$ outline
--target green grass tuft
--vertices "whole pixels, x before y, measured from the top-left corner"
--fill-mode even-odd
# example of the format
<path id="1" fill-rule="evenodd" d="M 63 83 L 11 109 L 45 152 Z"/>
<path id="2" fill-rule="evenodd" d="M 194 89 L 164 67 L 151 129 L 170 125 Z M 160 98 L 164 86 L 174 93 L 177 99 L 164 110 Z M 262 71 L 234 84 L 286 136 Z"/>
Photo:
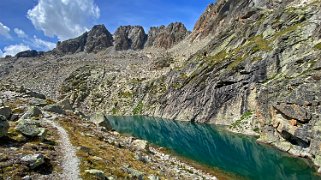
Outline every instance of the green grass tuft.
<path id="1" fill-rule="evenodd" d="M 141 115 L 142 113 L 143 107 L 143 103 L 141 100 L 133 110 L 133 114 L 136 115 Z"/>
<path id="2" fill-rule="evenodd" d="M 316 48 L 314 49 L 321 50 L 321 42 L 317 44 L 313 47 Z"/>

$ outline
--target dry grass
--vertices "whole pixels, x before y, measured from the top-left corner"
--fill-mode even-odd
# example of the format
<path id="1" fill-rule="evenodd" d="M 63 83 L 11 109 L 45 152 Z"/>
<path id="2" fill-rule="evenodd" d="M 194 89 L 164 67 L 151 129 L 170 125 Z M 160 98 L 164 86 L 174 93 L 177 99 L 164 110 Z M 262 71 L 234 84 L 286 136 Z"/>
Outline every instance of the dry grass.
<path id="1" fill-rule="evenodd" d="M 122 148 L 117 147 L 117 145 L 112 145 L 107 143 L 103 141 L 104 138 L 102 134 L 91 134 L 95 131 L 91 128 L 79 126 L 76 125 L 79 124 L 77 117 L 68 118 L 60 119 L 60 123 L 66 130 L 69 133 L 71 141 L 74 146 L 82 147 L 77 153 L 77 154 L 81 161 L 80 169 L 82 178 L 86 180 L 94 178 L 84 172 L 85 170 L 92 169 L 96 169 L 100 170 L 104 172 L 106 176 L 112 176 L 120 178 L 129 178 L 130 176 L 121 169 L 125 165 L 129 165 L 133 168 L 145 173 L 146 174 L 152 174 L 159 175 L 156 171 L 151 169 L 149 165 L 135 159 L 134 153 L 128 149 Z"/>

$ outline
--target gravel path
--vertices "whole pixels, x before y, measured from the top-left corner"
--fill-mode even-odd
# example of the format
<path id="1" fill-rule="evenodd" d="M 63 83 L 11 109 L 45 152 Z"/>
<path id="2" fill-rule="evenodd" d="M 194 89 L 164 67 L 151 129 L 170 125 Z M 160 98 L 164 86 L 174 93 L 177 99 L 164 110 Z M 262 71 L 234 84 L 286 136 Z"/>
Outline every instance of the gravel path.
<path id="1" fill-rule="evenodd" d="M 61 151 L 63 154 L 63 160 L 62 165 L 63 173 L 61 174 L 61 178 L 65 180 L 77 180 L 81 179 L 80 177 L 79 162 L 80 162 L 77 156 L 76 155 L 76 151 L 75 147 L 71 144 L 68 134 L 64 128 L 54 121 L 50 120 L 47 119 L 46 122 L 52 126 L 57 129 L 59 136 L 60 134 L 59 144 Z"/>

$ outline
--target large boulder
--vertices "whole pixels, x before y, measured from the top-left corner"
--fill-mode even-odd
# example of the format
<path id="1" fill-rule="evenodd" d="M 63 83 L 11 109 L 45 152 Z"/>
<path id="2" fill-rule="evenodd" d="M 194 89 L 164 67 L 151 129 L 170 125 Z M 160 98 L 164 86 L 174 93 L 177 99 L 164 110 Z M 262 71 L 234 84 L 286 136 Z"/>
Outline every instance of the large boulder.
<path id="1" fill-rule="evenodd" d="M 11 108 L 3 106 L 4 107 L 0 107 L 0 115 L 4 116 L 6 119 L 9 119 L 12 113 L 12 112 Z"/>
<path id="2" fill-rule="evenodd" d="M 126 50 L 130 49 L 135 50 L 143 49 L 145 44 L 147 35 L 146 35 L 144 30 L 143 27 L 139 26 L 120 26 L 116 31 L 114 35 L 115 42 L 114 43 L 115 49 L 120 51 L 121 50 Z"/>
<path id="3" fill-rule="evenodd" d="M 134 140 L 131 145 L 134 150 L 141 151 L 148 151 L 149 149 L 149 145 L 147 141 L 143 140 L 136 139 L 138 140 Z"/>
<path id="4" fill-rule="evenodd" d="M 89 53 L 92 52 L 97 52 L 107 48 L 111 46 L 113 46 L 113 38 L 111 34 L 106 28 L 104 25 L 95 25 L 88 33 L 85 48 L 85 52 Z"/>
<path id="5" fill-rule="evenodd" d="M 27 155 L 21 158 L 21 161 L 25 163 L 32 169 L 34 169 L 40 166 L 45 163 L 45 160 L 43 155 L 41 154 L 36 154 L 32 155 Z"/>
<path id="6" fill-rule="evenodd" d="M 4 116 L 0 115 L 0 138 L 6 136 L 9 128 L 9 124 Z"/>
<path id="7" fill-rule="evenodd" d="M 46 129 L 41 127 L 40 123 L 38 121 L 29 119 L 20 119 L 18 122 L 17 127 L 16 125 L 16 130 L 21 133 L 25 136 L 30 137 L 40 137 L 42 139 L 44 138 L 46 133 Z"/>
<path id="8" fill-rule="evenodd" d="M 148 38 L 145 46 L 148 47 L 152 47 L 168 49 L 172 47 L 174 45 L 181 41 L 191 33 L 186 29 L 186 28 L 183 23 L 177 22 L 176 23 L 172 23 L 167 26 L 153 27 L 152 26 L 148 34 Z"/>
<path id="9" fill-rule="evenodd" d="M 101 113 L 97 113 L 93 114 L 90 118 L 90 122 L 91 121 L 97 125 L 98 126 L 105 128 L 107 130 L 112 130 L 112 127 L 110 123 L 105 115 Z"/>

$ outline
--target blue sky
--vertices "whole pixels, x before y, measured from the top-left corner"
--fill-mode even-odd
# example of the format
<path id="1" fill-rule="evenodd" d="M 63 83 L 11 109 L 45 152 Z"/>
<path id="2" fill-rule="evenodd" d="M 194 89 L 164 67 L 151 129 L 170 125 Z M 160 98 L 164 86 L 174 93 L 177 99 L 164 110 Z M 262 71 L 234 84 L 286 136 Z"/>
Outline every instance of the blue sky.
<path id="1" fill-rule="evenodd" d="M 208 5 L 215 0 L 9 0 L 0 0 L 0 56 L 13 55 L 18 52 L 29 49 L 33 49 L 46 51 L 53 48 L 58 40 L 63 40 L 75 37 L 81 34 L 96 24 L 105 24 L 108 30 L 113 33 L 120 25 L 142 25 L 146 31 L 152 26 L 166 25 L 172 22 L 183 22 L 189 30 L 192 30 L 196 21 Z"/>

